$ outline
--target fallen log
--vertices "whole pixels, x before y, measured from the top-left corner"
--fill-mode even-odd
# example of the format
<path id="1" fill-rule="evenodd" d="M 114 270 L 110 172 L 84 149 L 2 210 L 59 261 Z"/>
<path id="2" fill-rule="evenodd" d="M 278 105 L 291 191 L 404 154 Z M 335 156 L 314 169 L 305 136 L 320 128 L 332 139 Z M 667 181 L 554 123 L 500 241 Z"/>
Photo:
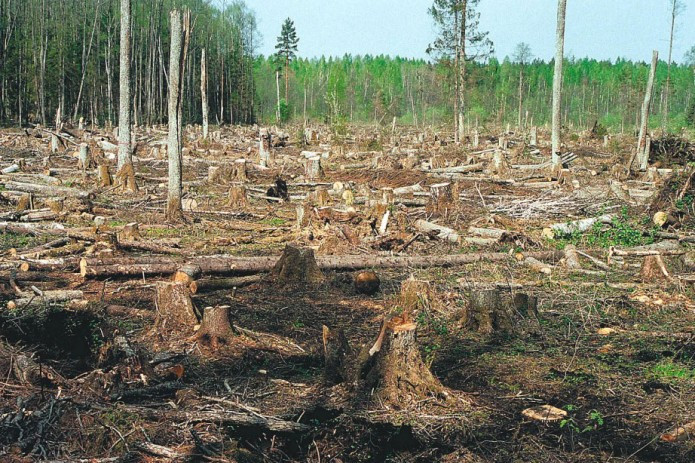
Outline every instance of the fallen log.
<path id="1" fill-rule="evenodd" d="M 24 297 L 7 302 L 7 308 L 11 310 L 18 308 L 24 308 L 28 306 L 32 306 L 58 302 L 62 302 L 77 299 L 83 299 L 83 292 L 78 290 L 57 290 L 53 291 L 43 291 L 41 295 L 34 295 L 36 296 L 27 295 Z"/>
<path id="2" fill-rule="evenodd" d="M 610 224 L 615 216 L 612 214 L 608 214 L 597 217 L 589 218 L 563 223 L 558 223 L 554 224 L 549 227 L 555 236 L 563 236 L 570 235 L 576 232 L 584 232 L 590 229 L 596 223 Z"/>
<path id="3" fill-rule="evenodd" d="M 419 231 L 427 234 L 431 232 L 437 232 L 437 238 L 448 241 L 454 243 L 460 243 L 460 236 L 455 230 L 420 219 L 414 223 L 414 227 Z"/>
<path id="4" fill-rule="evenodd" d="M 18 191 L 40 195 L 53 197 L 58 196 L 63 196 L 83 199 L 88 198 L 90 194 L 87 192 L 73 188 L 51 185 L 44 185 L 28 183 L 22 183 L 13 181 L 4 182 L 6 190 Z"/>
<path id="5" fill-rule="evenodd" d="M 467 253 L 463 254 L 424 256 L 367 256 L 363 255 L 317 256 L 316 260 L 319 268 L 323 270 L 356 270 L 366 268 L 391 268 L 449 266 L 463 265 L 483 261 L 514 261 L 515 257 L 507 253 Z M 83 277 L 92 278 L 111 276 L 169 275 L 174 273 L 183 265 L 183 261 L 164 258 L 135 257 L 131 258 L 83 258 L 80 262 L 80 273 Z M 272 271 L 280 256 L 255 257 L 217 256 L 199 256 L 186 261 L 200 267 L 203 274 L 250 274 Z M 543 251 L 523 254 L 541 260 L 558 261 L 564 254 L 560 251 Z M 151 263 L 154 258 L 159 263 Z"/>

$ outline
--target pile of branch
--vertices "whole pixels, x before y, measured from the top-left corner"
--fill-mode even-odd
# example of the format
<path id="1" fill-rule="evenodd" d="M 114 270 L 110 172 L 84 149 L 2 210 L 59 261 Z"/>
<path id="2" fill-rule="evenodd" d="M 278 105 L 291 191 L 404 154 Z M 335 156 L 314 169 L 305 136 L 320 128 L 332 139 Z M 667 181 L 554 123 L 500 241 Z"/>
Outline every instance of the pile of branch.
<path id="1" fill-rule="evenodd" d="M 650 149 L 649 162 L 652 163 L 659 161 L 666 166 L 675 164 L 686 165 L 691 162 L 695 162 L 695 145 L 687 140 L 678 136 L 667 134 L 660 138 L 652 140 Z"/>

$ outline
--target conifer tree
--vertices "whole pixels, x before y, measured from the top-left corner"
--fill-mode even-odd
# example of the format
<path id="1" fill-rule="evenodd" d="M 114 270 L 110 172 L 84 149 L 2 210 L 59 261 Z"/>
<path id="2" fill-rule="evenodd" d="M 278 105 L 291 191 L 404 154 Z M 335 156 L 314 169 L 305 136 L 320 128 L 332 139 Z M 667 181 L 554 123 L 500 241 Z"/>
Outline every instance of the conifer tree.
<path id="1" fill-rule="evenodd" d="M 284 65 L 285 87 L 285 101 L 288 101 L 289 85 L 289 64 L 296 56 L 298 49 L 298 44 L 299 40 L 294 23 L 290 18 L 287 18 L 282 26 L 281 33 L 277 39 L 276 50 L 276 54 L 278 61 L 282 61 Z"/>

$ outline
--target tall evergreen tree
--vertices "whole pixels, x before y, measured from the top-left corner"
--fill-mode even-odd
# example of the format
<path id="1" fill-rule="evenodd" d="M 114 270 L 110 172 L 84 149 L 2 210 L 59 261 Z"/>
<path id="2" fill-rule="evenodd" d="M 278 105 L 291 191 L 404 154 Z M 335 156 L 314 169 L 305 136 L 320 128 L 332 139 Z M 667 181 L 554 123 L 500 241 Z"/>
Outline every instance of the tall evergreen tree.
<path id="1" fill-rule="evenodd" d="M 488 58 L 493 52 L 493 43 L 488 37 L 488 32 L 481 32 L 479 28 L 479 19 L 480 15 L 476 10 L 480 0 L 435 0 L 429 11 L 439 31 L 439 36 L 428 48 L 428 53 L 449 62 L 453 59 L 455 67 L 456 96 L 455 103 L 455 131 L 457 143 L 464 137 L 464 118 L 466 107 L 466 67 L 468 62 Z"/>
<path id="2" fill-rule="evenodd" d="M 282 26 L 281 33 L 277 39 L 276 50 L 278 61 L 282 60 L 284 64 L 285 88 L 285 100 L 288 101 L 289 85 L 289 64 L 296 56 L 298 49 L 298 44 L 299 40 L 294 23 L 290 18 L 287 18 Z"/>

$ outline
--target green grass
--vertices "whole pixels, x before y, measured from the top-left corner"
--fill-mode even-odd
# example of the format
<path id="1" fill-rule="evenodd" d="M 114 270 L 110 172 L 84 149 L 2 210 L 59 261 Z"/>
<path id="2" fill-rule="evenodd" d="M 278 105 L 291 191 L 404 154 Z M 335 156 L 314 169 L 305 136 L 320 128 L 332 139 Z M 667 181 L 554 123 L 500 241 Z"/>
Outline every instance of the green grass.
<path id="1" fill-rule="evenodd" d="M 648 374 L 656 379 L 666 382 L 673 381 L 682 381 L 695 380 L 695 369 L 689 368 L 675 363 L 670 360 L 663 361 L 655 365 L 649 369 Z"/>
<path id="2" fill-rule="evenodd" d="M 262 220 L 261 223 L 266 225 L 277 226 L 281 226 L 286 224 L 288 222 L 284 219 L 280 218 L 275 217 L 277 218 L 271 218 Z"/>
<path id="3" fill-rule="evenodd" d="M 624 247 L 631 247 L 651 244 L 655 242 L 654 234 L 657 230 L 653 228 L 649 229 L 647 234 L 644 233 L 645 228 L 649 223 L 649 218 L 645 216 L 641 221 L 629 216 L 627 208 L 623 208 L 620 214 L 612 219 L 610 226 L 600 222 L 595 223 L 592 228 L 585 232 L 575 232 L 570 235 L 556 239 L 554 243 L 555 247 L 561 250 L 567 245 L 571 244 L 581 247 L 592 247 L 609 248 L 613 246 Z"/>

